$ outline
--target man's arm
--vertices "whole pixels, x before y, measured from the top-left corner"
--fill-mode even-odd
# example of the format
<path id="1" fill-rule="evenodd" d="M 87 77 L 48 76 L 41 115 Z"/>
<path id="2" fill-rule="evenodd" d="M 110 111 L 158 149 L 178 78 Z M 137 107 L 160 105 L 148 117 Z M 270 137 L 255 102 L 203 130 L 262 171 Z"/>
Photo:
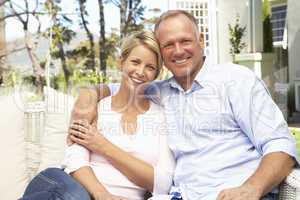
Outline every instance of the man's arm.
<path id="1" fill-rule="evenodd" d="M 286 153 L 278 152 L 268 154 L 263 157 L 259 166 L 252 176 L 248 178 L 246 182 L 239 187 L 234 188 L 226 189 L 220 192 L 218 196 L 217 200 L 229 200 L 229 199 L 233 200 L 237 199 L 252 200 L 258 200 L 268 193 L 276 186 L 281 183 L 284 179 L 290 172 L 295 164 L 294 159 Z"/>
<path id="2" fill-rule="evenodd" d="M 255 172 L 243 185 L 247 185 L 255 187 L 260 192 L 261 196 L 265 195 L 270 192 L 273 188 L 281 183 L 284 179 L 291 171 L 295 164 L 295 162 L 293 158 L 287 154 L 282 152 L 275 152 L 266 155 L 263 157 L 261 162 L 258 168 Z"/>
<path id="3" fill-rule="evenodd" d="M 108 86 L 104 84 L 100 84 L 99 86 L 81 88 L 79 92 L 79 94 L 75 102 L 74 106 L 72 110 L 71 120 L 85 119 L 86 120 L 90 123 L 91 123 L 96 119 L 97 115 L 97 105 L 100 100 L 110 95 L 110 90 Z"/>
<path id="4" fill-rule="evenodd" d="M 80 88 L 78 97 L 77 98 L 74 104 L 72 111 L 70 120 L 70 124 L 75 120 L 84 120 L 91 124 L 95 123 L 97 120 L 98 113 L 97 112 L 97 105 L 100 100 L 110 95 L 110 90 L 108 86 L 104 84 L 101 84 L 94 87 L 88 87 Z M 70 138 L 70 134 L 68 134 L 67 139 L 67 144 L 69 145 L 73 144 L 73 143 Z"/>
<path id="5" fill-rule="evenodd" d="M 234 200 L 238 199 L 249 200 L 258 200 L 268 193 L 284 179 L 289 173 L 295 164 L 296 156 L 296 149 L 295 142 L 289 133 L 288 127 L 283 117 L 281 112 L 272 99 L 263 82 L 255 76 L 250 73 L 242 79 L 248 80 L 242 84 L 238 79 L 236 84 L 230 89 L 229 98 L 231 102 L 233 112 L 236 120 L 241 128 L 258 152 L 263 156 L 259 166 L 249 178 L 239 187 L 226 189 L 220 192 L 217 200 L 225 200 L 230 199 Z"/>

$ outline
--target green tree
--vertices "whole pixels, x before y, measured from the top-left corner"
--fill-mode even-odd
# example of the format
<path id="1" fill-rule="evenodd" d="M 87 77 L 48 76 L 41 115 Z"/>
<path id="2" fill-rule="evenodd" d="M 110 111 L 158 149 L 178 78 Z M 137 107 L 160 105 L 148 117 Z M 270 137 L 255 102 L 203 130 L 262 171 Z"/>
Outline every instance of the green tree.
<path id="1" fill-rule="evenodd" d="M 272 31 L 271 16 L 271 8 L 269 0 L 263 0 L 263 46 L 264 52 L 272 52 L 273 50 L 273 35 Z"/>
<path id="2" fill-rule="evenodd" d="M 146 7 L 142 5 L 141 0 L 109 0 L 120 9 L 120 34 L 121 38 L 122 38 L 129 33 L 133 31 L 135 31 L 143 29 L 144 27 L 142 23 L 144 19 L 144 12 Z"/>
<path id="3" fill-rule="evenodd" d="M 99 12 L 100 31 L 99 47 L 100 49 L 99 53 L 100 65 L 100 70 L 105 78 L 106 75 L 106 57 L 107 59 L 106 52 L 106 44 L 105 27 L 104 9 L 103 3 L 105 3 L 101 0 L 98 0 Z"/>
<path id="4" fill-rule="evenodd" d="M 58 2 L 51 0 L 47 0 L 45 3 L 45 8 L 50 14 L 51 12 L 53 22 L 53 26 L 49 28 L 45 36 L 49 38 L 50 36 L 50 31 L 52 31 L 52 38 L 53 38 L 51 46 L 51 53 L 54 58 L 56 58 L 60 59 L 65 80 L 66 88 L 67 88 L 69 84 L 69 80 L 71 73 L 69 69 L 68 70 L 67 59 L 66 54 L 64 49 L 64 45 L 70 43 L 72 39 L 76 34 L 73 30 L 69 29 L 69 26 L 72 22 L 72 20 L 66 16 L 66 15 L 61 12 L 60 2 Z"/>
<path id="5" fill-rule="evenodd" d="M 93 34 L 91 32 L 88 27 L 88 22 L 86 19 L 87 16 L 88 18 L 88 13 L 86 9 L 86 0 L 78 0 L 79 8 L 79 12 L 81 21 L 80 22 L 80 26 L 83 27 L 86 33 L 89 43 L 89 50 L 88 50 L 86 55 L 88 59 L 87 59 L 85 64 L 87 69 L 91 69 L 91 70 L 95 71 L 96 63 L 95 59 L 96 61 L 95 47 Z"/>
<path id="6" fill-rule="evenodd" d="M 25 49 L 31 62 L 33 70 L 34 82 L 35 85 L 37 86 L 40 91 L 44 82 L 44 68 L 40 65 L 40 61 L 36 53 L 36 47 L 41 34 L 41 25 L 39 17 L 46 13 L 41 12 L 41 8 L 39 2 L 37 1 L 34 2 L 35 6 L 33 8 L 29 6 L 29 0 L 18 1 L 8 0 L 4 0 L 0 2 L 0 5 L 5 7 L 5 16 L 0 18 L 0 21 L 6 20 L 9 18 L 14 18 L 18 20 L 22 26 L 24 34 L 24 48 L 20 48 L 12 51 L 13 52 Z M 35 21 L 38 25 L 35 34 L 32 34 L 29 30 L 29 25 Z"/>

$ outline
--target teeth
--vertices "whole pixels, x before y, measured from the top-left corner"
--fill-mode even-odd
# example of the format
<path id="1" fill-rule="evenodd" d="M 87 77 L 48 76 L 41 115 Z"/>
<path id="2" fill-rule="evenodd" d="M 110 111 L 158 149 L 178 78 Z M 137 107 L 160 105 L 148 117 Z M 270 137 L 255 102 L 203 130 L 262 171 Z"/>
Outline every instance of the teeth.
<path id="1" fill-rule="evenodd" d="M 139 84 L 143 82 L 144 81 L 139 80 L 135 78 L 131 78 L 133 81 Z"/>
<path id="2" fill-rule="evenodd" d="M 181 64 L 185 62 L 186 62 L 187 59 L 182 59 L 184 60 L 175 60 L 175 63 L 177 64 Z"/>

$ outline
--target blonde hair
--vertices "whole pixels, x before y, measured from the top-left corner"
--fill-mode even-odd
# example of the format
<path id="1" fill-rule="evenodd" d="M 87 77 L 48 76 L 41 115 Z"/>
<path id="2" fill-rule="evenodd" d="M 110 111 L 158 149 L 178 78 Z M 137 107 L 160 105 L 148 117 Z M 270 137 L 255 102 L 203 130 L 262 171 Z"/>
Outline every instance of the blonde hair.
<path id="1" fill-rule="evenodd" d="M 157 59 L 157 68 L 158 68 L 157 72 L 156 77 L 158 76 L 161 70 L 162 66 L 162 59 L 158 42 L 155 37 L 154 33 L 152 31 L 148 31 L 144 30 L 145 31 L 140 31 L 134 32 L 127 36 L 122 40 L 121 49 L 121 62 L 125 61 L 128 57 L 131 51 L 136 47 L 140 45 L 142 45 L 146 47 L 150 50 L 156 55 Z"/>

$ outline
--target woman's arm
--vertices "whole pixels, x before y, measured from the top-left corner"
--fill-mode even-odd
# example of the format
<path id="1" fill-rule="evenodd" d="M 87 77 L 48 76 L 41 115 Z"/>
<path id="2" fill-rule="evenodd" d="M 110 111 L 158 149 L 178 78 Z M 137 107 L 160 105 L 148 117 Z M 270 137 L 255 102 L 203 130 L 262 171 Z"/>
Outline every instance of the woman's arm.
<path id="1" fill-rule="evenodd" d="M 89 193 L 95 200 L 98 197 L 106 195 L 109 195 L 109 193 L 98 180 L 93 171 L 89 166 L 84 166 L 71 173 L 70 175 L 80 183 Z"/>
<path id="2" fill-rule="evenodd" d="M 89 165 L 90 154 L 88 150 L 84 147 L 77 144 L 73 144 L 67 148 L 65 158 L 63 162 L 63 167 L 65 168 L 65 172 L 68 173 L 82 185 L 95 200 L 101 200 L 109 197 L 113 200 L 113 196 L 106 190 L 98 180 L 93 171 Z"/>
<path id="3" fill-rule="evenodd" d="M 103 84 L 101 84 L 94 87 L 86 87 L 80 88 L 78 97 L 77 98 L 72 109 L 71 117 L 70 121 L 79 120 L 84 120 L 90 123 L 94 123 L 97 119 L 97 109 L 98 101 L 110 95 L 110 89 L 107 85 Z M 73 143 L 70 139 L 70 134 L 68 134 L 67 139 L 67 143 L 70 147 Z"/>
<path id="4" fill-rule="evenodd" d="M 80 121 L 75 121 L 70 127 L 71 140 L 85 147 L 95 153 L 100 154 L 106 158 L 110 163 L 122 173 L 131 181 L 137 185 L 146 189 L 152 192 L 153 190 L 154 174 L 154 170 L 153 166 L 137 158 L 126 152 L 109 141 L 98 132 L 97 128 L 89 125 Z"/>
<path id="5" fill-rule="evenodd" d="M 154 170 L 153 166 L 137 158 L 126 152 L 117 146 L 107 141 L 106 144 L 95 149 L 95 152 L 97 152 L 102 155 L 115 167 L 122 173 L 131 181 L 137 185 L 146 189 L 151 192 L 153 191 L 154 174 Z"/>

